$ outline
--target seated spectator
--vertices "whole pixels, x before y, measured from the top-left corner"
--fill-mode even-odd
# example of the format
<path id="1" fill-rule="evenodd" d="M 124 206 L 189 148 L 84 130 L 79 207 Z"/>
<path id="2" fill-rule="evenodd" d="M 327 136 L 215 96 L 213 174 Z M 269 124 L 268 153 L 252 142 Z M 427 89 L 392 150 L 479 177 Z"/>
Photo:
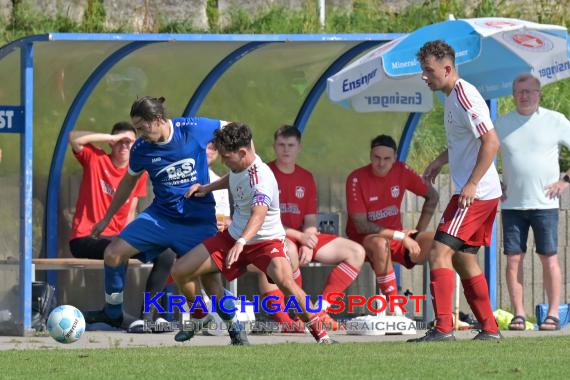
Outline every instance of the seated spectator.
<path id="1" fill-rule="evenodd" d="M 403 163 L 396 160 L 397 147 L 393 138 L 386 135 L 379 135 L 371 141 L 370 159 L 371 163 L 355 170 L 348 177 L 346 183 L 346 196 L 348 212 L 347 234 L 349 238 L 363 245 L 366 251 L 367 259 L 374 270 L 379 291 L 387 297 L 399 294 L 392 263 L 396 262 L 409 269 L 425 262 L 433 241 L 434 233 L 425 231 L 434 212 L 438 201 L 438 193 L 431 185 L 424 182 L 420 176 Z M 400 212 L 402 200 L 407 189 L 425 199 L 415 230 L 403 231 Z"/>

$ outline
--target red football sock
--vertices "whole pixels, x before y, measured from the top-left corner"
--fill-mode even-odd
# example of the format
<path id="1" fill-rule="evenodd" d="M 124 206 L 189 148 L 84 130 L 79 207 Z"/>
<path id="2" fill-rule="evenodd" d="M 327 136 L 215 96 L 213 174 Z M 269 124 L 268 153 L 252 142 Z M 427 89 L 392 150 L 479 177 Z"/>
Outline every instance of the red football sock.
<path id="1" fill-rule="evenodd" d="M 430 277 L 431 281 L 430 286 L 434 311 L 436 318 L 436 329 L 441 332 L 447 333 L 453 330 L 452 306 L 455 281 L 455 274 L 454 270 L 447 268 L 438 268 L 430 271 Z"/>
<path id="2" fill-rule="evenodd" d="M 293 278 L 294 280 L 301 289 L 302 287 L 302 277 L 301 273 L 300 268 L 296 268 L 298 269 L 293 272 Z"/>
<path id="3" fill-rule="evenodd" d="M 471 308 L 481 325 L 481 329 L 487 332 L 494 333 L 498 333 L 498 326 L 491 307 L 488 291 L 488 287 L 486 279 L 483 273 L 480 274 L 469 279 L 463 279 L 462 282 L 465 296 Z"/>
<path id="4" fill-rule="evenodd" d="M 309 330 L 311 334 L 317 342 L 326 337 L 328 337 L 328 335 L 318 314 L 313 314 L 312 318 L 308 321 L 307 321 L 305 325 Z"/>
<path id="5" fill-rule="evenodd" d="M 359 273 L 359 271 L 346 262 L 341 262 L 338 266 L 333 269 L 330 273 L 322 293 L 323 296 L 323 300 L 326 300 L 326 296 L 330 293 L 337 292 L 342 292 L 355 280 Z"/>
<path id="6" fill-rule="evenodd" d="M 281 323 L 288 323 L 290 327 L 292 323 L 294 323 L 288 314 L 283 311 L 285 307 L 284 302 L 284 295 L 281 290 L 277 289 L 278 290 L 271 291 L 263 294 L 261 299 L 263 299 L 269 296 L 274 296 L 280 298 L 277 300 L 271 300 L 267 302 L 267 306 L 272 309 L 279 307 L 279 311 L 272 313 L 272 318 L 273 316 L 274 321 Z"/>
<path id="7" fill-rule="evenodd" d="M 209 313 L 202 310 L 203 309 L 195 308 L 193 312 L 191 312 L 191 318 L 196 319 L 201 319 L 207 316 L 208 314 Z"/>
<path id="8" fill-rule="evenodd" d="M 395 273 L 392 269 L 392 271 L 385 273 L 381 274 L 377 274 L 376 278 L 377 280 L 378 287 L 383 295 L 384 295 L 389 299 L 388 297 L 398 295 L 397 285 L 396 280 Z"/>

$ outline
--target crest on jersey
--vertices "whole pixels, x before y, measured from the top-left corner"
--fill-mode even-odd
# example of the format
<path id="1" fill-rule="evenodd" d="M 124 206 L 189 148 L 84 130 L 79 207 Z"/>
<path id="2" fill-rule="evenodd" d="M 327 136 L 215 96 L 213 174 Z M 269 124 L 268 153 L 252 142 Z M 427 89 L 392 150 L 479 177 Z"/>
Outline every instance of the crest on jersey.
<path id="1" fill-rule="evenodd" d="M 391 187 L 391 195 L 393 198 L 397 198 L 398 197 L 400 193 L 400 189 L 398 185 Z"/>
<path id="2" fill-rule="evenodd" d="M 302 186 L 296 186 L 295 191 L 295 196 L 300 199 L 304 197 L 305 193 L 305 188 Z"/>

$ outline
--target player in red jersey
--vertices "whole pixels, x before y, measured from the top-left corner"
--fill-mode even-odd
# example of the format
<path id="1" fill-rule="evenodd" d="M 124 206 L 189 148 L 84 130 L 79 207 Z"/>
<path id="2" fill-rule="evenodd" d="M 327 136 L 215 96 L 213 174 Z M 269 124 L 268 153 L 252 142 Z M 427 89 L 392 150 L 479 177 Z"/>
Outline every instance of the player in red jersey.
<path id="1" fill-rule="evenodd" d="M 314 262 L 337 266 L 330 272 L 321 294 L 323 298 L 321 316 L 322 320 L 334 330 L 338 329 L 338 323 L 324 311 L 328 307 L 328 303 L 324 301 L 327 294 L 335 292 L 343 292 L 355 279 L 359 274 L 365 255 L 363 248 L 358 244 L 347 239 L 330 234 L 319 233 L 317 229 L 317 190 L 315 180 L 310 172 L 296 164 L 298 156 L 301 150 L 301 133 L 297 128 L 289 125 L 284 125 L 274 132 L 274 148 L 276 159 L 268 164 L 275 176 L 279 187 L 279 199 L 281 214 L 281 221 L 285 228 L 288 253 L 292 263 L 294 280 L 302 287 L 302 279 L 299 267 Z M 259 275 L 259 284 L 262 297 L 275 296 L 279 298 L 278 303 L 283 310 L 283 293 L 274 285 L 268 283 L 265 276 Z M 272 315 L 276 321 L 284 324 L 284 331 L 293 331 L 287 328 L 293 322 L 289 316 L 281 311 Z"/>
<path id="2" fill-rule="evenodd" d="M 92 227 L 103 218 L 110 204 L 114 194 L 121 180 L 127 171 L 130 154 L 130 149 L 136 139 L 136 132 L 133 126 L 127 122 L 119 122 L 114 125 L 110 134 L 84 131 L 74 131 L 69 134 L 69 141 L 74 155 L 84 169 L 71 230 L 69 245 L 73 257 L 102 260 L 105 249 L 111 242 L 113 237 L 119 234 L 126 225 L 135 218 L 138 199 L 147 196 L 146 186 L 147 174 L 141 176 L 129 198 L 114 216 L 99 238 L 91 237 Z M 164 251 L 155 261 L 148 278 L 145 290 L 152 295 L 165 288 L 175 256 L 172 251 Z M 130 324 L 129 332 L 142 332 L 143 322 L 140 320 Z M 107 144 L 112 148 L 110 154 L 92 144 Z M 154 322 L 153 312 L 143 313 L 142 318 L 150 322 Z M 167 322 L 162 318 L 158 318 L 158 322 Z"/>
<path id="3" fill-rule="evenodd" d="M 371 163 L 352 172 L 348 177 L 346 183 L 346 196 L 348 212 L 347 234 L 349 238 L 362 244 L 366 251 L 367 259 L 372 265 L 380 292 L 388 297 L 399 294 L 392 262 L 396 262 L 409 269 L 424 262 L 431 246 L 434 233 L 425 231 L 433 214 L 438 201 L 438 194 L 432 186 L 424 182 L 421 177 L 403 163 L 396 160 L 397 145 L 393 138 L 386 135 L 379 135 L 371 141 L 370 159 Z M 400 209 L 403 198 L 407 190 L 425 199 L 415 230 L 404 232 L 401 221 Z"/>
<path id="4" fill-rule="evenodd" d="M 494 162 L 500 143 L 492 122 L 488 108 L 483 98 L 474 86 L 459 77 L 455 67 L 455 53 L 452 47 L 443 41 L 439 40 L 425 43 L 417 54 L 423 70 L 422 77 L 431 90 L 443 92 L 445 96 L 444 121 L 448 146 L 424 171 L 425 180 L 433 181 L 445 164 L 449 163 L 455 192 L 442 216 L 429 256 L 432 297 L 436 316 L 436 326 L 423 337 L 411 341 L 416 342 L 445 341 L 455 340 L 453 329 L 452 306 L 455 281 L 454 268 L 461 278 L 465 296 L 481 326 L 481 331 L 473 338 L 479 340 L 498 340 L 502 338 L 492 311 L 485 276 L 478 264 L 476 254 L 482 245 L 490 245 L 493 225 L 499 200 L 502 194 L 498 175 Z"/>

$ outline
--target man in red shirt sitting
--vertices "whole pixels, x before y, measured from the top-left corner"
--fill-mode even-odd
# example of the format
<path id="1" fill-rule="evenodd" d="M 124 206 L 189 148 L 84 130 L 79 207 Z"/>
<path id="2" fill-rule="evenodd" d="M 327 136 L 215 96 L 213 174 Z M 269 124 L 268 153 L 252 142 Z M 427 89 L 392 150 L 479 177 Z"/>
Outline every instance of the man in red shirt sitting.
<path id="1" fill-rule="evenodd" d="M 438 192 L 429 184 L 424 182 L 421 177 L 403 163 L 396 160 L 397 147 L 393 138 L 386 135 L 379 135 L 371 141 L 370 159 L 371 163 L 352 172 L 348 177 L 346 183 L 346 196 L 348 212 L 347 233 L 349 238 L 363 245 L 366 251 L 367 259 L 375 272 L 379 291 L 387 297 L 398 294 L 397 284 L 392 262 L 396 262 L 411 270 L 416 264 L 424 263 L 431 247 L 434 233 L 425 231 L 434 212 L 438 201 Z M 403 231 L 401 220 L 400 209 L 404 194 L 408 190 L 425 199 L 415 230 Z"/>

